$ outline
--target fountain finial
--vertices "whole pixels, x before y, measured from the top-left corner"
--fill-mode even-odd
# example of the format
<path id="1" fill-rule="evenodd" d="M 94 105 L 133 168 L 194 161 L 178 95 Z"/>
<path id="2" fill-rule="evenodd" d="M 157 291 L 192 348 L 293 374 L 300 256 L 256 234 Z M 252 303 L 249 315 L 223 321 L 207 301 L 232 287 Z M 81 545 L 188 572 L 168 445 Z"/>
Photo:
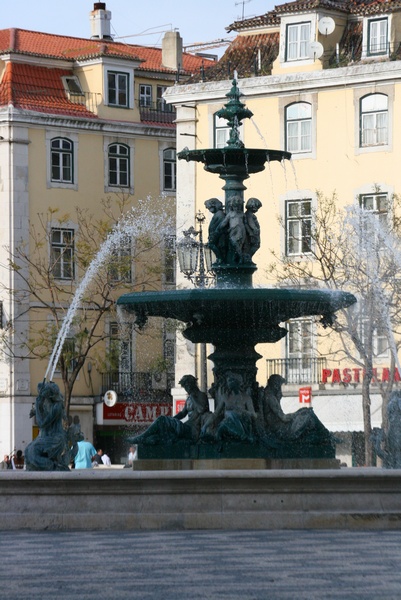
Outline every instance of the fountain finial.
<path id="1" fill-rule="evenodd" d="M 242 120 L 245 118 L 251 118 L 254 114 L 240 101 L 240 97 L 243 96 L 238 87 L 237 79 L 235 77 L 232 81 L 232 88 L 225 96 L 229 98 L 229 102 L 225 104 L 223 108 L 216 113 L 218 117 L 226 119 L 231 129 L 229 138 L 227 142 L 227 146 L 235 148 L 242 148 L 245 146 L 239 137 L 239 128 L 242 124 Z"/>

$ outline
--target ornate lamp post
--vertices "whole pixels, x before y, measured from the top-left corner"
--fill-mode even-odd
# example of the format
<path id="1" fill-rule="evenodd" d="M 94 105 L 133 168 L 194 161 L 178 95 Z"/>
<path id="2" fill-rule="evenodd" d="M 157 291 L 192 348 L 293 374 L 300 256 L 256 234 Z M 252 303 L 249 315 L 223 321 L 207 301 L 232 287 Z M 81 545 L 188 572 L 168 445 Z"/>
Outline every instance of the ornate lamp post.
<path id="1" fill-rule="evenodd" d="M 208 287 L 215 281 L 215 277 L 211 270 L 215 257 L 213 252 L 203 241 L 203 232 L 202 227 L 206 218 L 200 210 L 195 215 L 196 222 L 198 223 L 198 231 L 193 227 L 183 232 L 185 236 L 178 242 L 176 247 L 180 271 L 198 288 L 203 288 Z M 200 343 L 200 350 L 201 376 L 200 387 L 203 391 L 207 392 L 207 369 L 206 344 Z"/>
<path id="2" fill-rule="evenodd" d="M 214 253 L 203 241 L 203 233 L 202 226 L 206 218 L 201 211 L 198 211 L 195 218 L 199 226 L 198 231 L 193 227 L 183 232 L 185 237 L 176 243 L 177 252 L 180 270 L 197 288 L 204 288 L 209 286 L 213 282 L 215 278 L 212 272 L 212 265 L 215 259 Z"/>

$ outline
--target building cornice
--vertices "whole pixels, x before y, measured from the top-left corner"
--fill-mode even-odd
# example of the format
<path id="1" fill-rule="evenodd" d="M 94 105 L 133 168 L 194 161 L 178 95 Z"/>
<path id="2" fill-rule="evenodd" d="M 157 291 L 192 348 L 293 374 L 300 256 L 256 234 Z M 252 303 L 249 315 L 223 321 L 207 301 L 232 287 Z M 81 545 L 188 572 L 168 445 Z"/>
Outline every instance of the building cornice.
<path id="1" fill-rule="evenodd" d="M 0 125 L 9 124 L 27 127 L 42 128 L 54 128 L 81 131 L 88 131 L 111 135 L 131 135 L 135 137 L 151 137 L 175 139 L 176 133 L 175 128 L 160 127 L 156 125 L 150 125 L 147 123 L 103 120 L 99 119 L 94 120 L 90 119 L 78 118 L 59 115 L 53 115 L 23 111 L 10 106 L 0 110 Z"/>
<path id="2" fill-rule="evenodd" d="M 329 69 L 320 71 L 303 72 L 281 75 L 275 75 L 260 77 L 252 77 L 239 80 L 239 86 L 242 93 L 249 96 L 282 95 L 282 94 L 325 89 L 386 82 L 401 78 L 401 61 L 392 61 L 388 62 L 361 64 L 346 67 Z M 198 103 L 214 101 L 225 101 L 225 96 L 231 87 L 231 79 L 217 82 L 208 82 L 169 87 L 164 94 L 167 103 L 177 105 L 193 102 Z"/>

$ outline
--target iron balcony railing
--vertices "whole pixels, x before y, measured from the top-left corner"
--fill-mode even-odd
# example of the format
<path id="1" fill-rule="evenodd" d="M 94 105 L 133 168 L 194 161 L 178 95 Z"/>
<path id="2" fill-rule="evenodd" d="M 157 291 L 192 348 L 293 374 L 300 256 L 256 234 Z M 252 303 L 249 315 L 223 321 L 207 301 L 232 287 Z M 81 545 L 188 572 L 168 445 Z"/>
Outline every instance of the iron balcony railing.
<path id="1" fill-rule="evenodd" d="M 150 121 L 160 123 L 173 123 L 176 118 L 176 112 L 174 108 L 170 105 L 165 104 L 158 102 L 146 103 L 138 102 L 138 106 L 140 114 L 141 121 Z"/>
<path id="2" fill-rule="evenodd" d="M 289 384 L 317 384 L 322 382 L 322 371 L 326 366 L 327 362 L 325 358 L 320 357 L 318 358 L 297 358 L 275 359 L 269 359 L 266 361 L 267 367 L 267 379 L 273 374 L 278 374 L 285 378 L 286 382 Z"/>

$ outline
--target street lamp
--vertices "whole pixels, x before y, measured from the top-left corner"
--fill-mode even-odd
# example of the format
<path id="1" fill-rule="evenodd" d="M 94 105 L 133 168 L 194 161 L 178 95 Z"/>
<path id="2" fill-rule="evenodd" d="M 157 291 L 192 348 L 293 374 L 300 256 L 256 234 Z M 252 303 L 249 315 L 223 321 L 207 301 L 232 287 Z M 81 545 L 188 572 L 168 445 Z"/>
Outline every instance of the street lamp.
<path id="1" fill-rule="evenodd" d="M 184 236 L 181 240 L 177 242 L 177 252 L 180 270 L 196 287 L 203 288 L 208 286 L 213 282 L 215 278 L 211 271 L 213 262 L 215 261 L 215 256 L 211 249 L 203 241 L 203 235 L 202 226 L 206 218 L 201 211 L 197 211 L 195 218 L 199 226 L 198 232 L 193 226 L 183 232 Z"/>
<path id="2" fill-rule="evenodd" d="M 201 288 L 207 287 L 213 283 L 215 279 L 212 269 L 212 265 L 216 258 L 213 252 L 203 241 L 203 235 L 202 226 L 206 218 L 200 210 L 195 215 L 196 222 L 198 223 L 198 232 L 193 226 L 184 232 L 184 237 L 178 242 L 176 247 L 180 270 L 196 287 Z M 206 344 L 200 343 L 200 354 L 201 374 L 200 389 L 207 393 L 207 369 Z"/>

